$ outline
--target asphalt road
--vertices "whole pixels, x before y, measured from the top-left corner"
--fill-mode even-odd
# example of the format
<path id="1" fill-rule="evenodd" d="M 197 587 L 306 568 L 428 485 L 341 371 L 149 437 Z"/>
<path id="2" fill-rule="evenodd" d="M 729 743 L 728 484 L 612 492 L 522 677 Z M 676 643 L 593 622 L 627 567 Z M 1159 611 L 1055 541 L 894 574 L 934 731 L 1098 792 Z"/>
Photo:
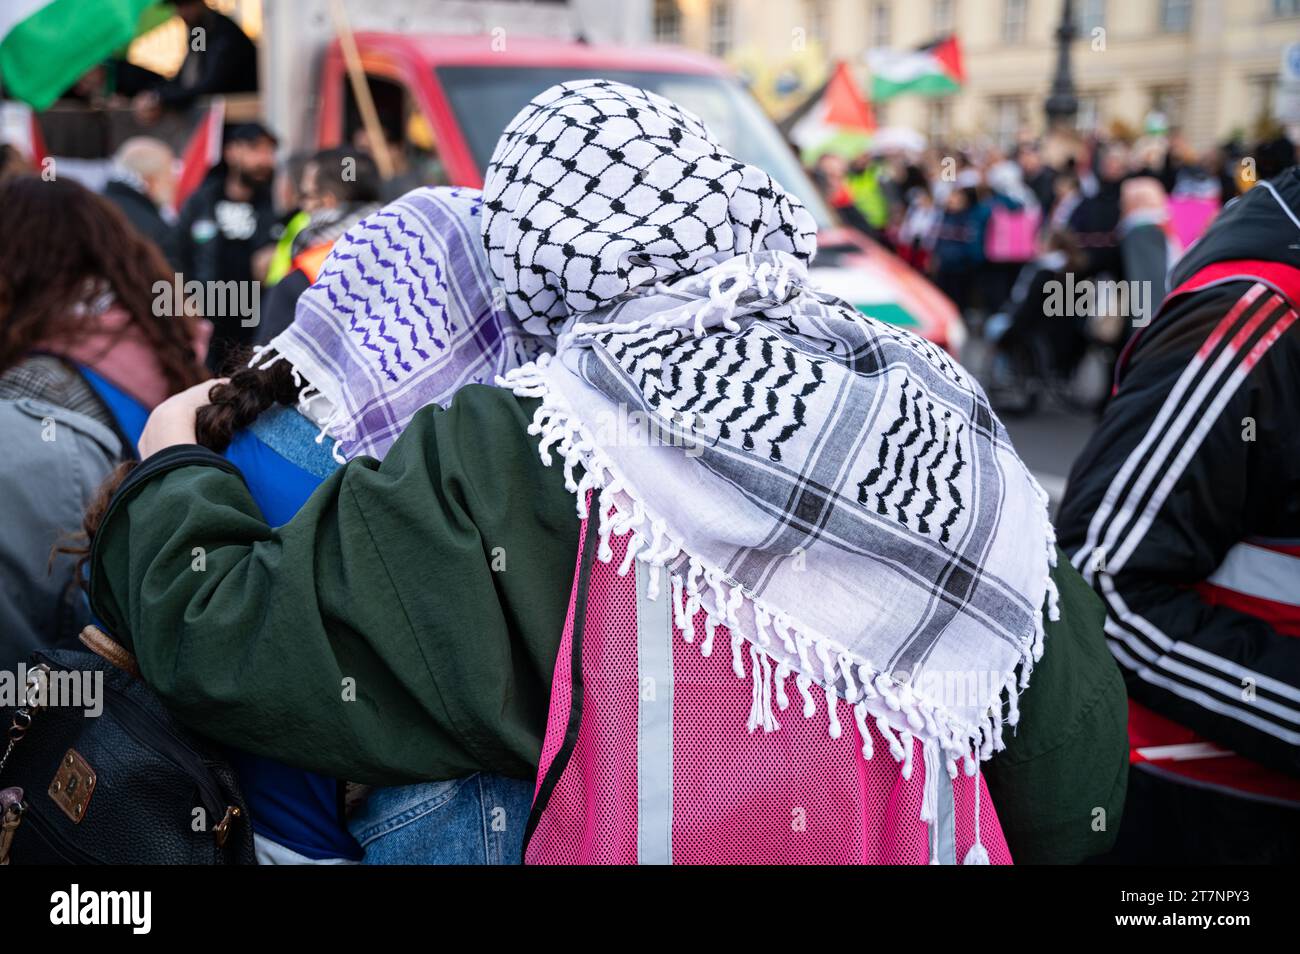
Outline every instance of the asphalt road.
<path id="1" fill-rule="evenodd" d="M 1053 500 L 1053 511 L 1061 499 L 1071 467 L 1094 430 L 1095 417 L 1048 408 L 1021 418 L 1003 418 L 1004 423 L 1020 456 Z"/>
<path id="2" fill-rule="evenodd" d="M 1054 513 L 1065 490 L 1071 468 L 1096 427 L 1096 417 L 1092 414 L 1070 410 L 1045 399 L 1034 413 L 1021 416 L 1000 415 L 1019 454 L 1052 499 Z M 982 366 L 979 343 L 971 342 L 961 357 L 968 368 L 975 370 Z M 1105 367 L 1093 371 L 1105 375 Z"/>

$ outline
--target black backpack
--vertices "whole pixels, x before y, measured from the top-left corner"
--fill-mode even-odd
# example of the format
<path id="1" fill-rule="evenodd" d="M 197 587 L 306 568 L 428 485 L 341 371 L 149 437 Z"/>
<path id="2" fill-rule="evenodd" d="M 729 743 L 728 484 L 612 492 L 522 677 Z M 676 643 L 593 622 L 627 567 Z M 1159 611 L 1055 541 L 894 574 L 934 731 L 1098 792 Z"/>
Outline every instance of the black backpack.
<path id="1" fill-rule="evenodd" d="M 178 725 L 151 689 L 140 679 L 133 655 L 97 628 L 88 625 L 79 638 L 87 648 L 60 648 L 37 651 L 29 665 L 27 694 L 18 707 L 4 710 L 2 725 L 9 727 L 0 759 L 0 864 L 185 864 L 218 865 L 255 863 L 251 821 L 235 772 L 215 746 Z M 43 705 L 32 687 L 43 679 L 47 684 L 102 679 L 101 712 L 92 718 L 81 707 Z"/>

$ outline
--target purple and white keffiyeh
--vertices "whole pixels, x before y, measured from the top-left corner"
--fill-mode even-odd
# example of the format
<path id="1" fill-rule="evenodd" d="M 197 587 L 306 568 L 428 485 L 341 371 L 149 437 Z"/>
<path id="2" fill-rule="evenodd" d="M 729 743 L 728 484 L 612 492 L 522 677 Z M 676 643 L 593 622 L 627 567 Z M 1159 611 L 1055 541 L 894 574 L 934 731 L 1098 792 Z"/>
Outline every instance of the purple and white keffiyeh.
<path id="1" fill-rule="evenodd" d="M 475 189 L 421 187 L 363 218 L 337 240 L 315 283 L 301 295 L 293 322 L 254 357 L 254 367 L 285 359 L 306 382 L 299 408 L 322 428 L 322 435 L 335 441 L 335 457 L 383 456 L 418 410 L 429 404 L 446 405 L 460 388 L 471 383 L 491 383 L 498 376 L 540 355 L 547 342 L 525 333 L 494 296 L 481 241 L 482 197 Z"/>

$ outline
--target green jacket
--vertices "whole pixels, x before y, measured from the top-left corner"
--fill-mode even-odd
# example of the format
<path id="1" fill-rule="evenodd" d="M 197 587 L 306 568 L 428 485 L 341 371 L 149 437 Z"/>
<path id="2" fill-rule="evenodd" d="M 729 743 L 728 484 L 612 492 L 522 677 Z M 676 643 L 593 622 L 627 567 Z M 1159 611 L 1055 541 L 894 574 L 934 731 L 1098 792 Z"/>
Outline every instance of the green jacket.
<path id="1" fill-rule="evenodd" d="M 221 742 L 340 778 L 380 784 L 451 778 L 479 771 L 534 778 L 544 732 L 552 673 L 567 609 L 580 531 L 575 503 L 557 467 L 545 468 L 526 429 L 537 404 L 497 388 L 470 386 L 448 408 L 422 410 L 384 460 L 358 459 L 328 478 L 289 525 L 267 527 L 233 465 L 209 451 L 192 446 L 168 449 L 143 463 L 116 495 L 94 544 L 90 587 L 93 611 L 117 637 L 134 649 L 144 676 L 184 723 Z M 1049 625 L 1047 651 L 1021 701 L 1021 725 L 986 771 L 1005 832 L 1018 860 L 1073 861 L 1108 849 L 1117 830 L 1126 777 L 1125 689 L 1101 637 L 1102 610 L 1095 595 L 1061 560 L 1062 621 Z M 1094 832 L 1093 812 L 1105 810 L 1106 832 Z"/>

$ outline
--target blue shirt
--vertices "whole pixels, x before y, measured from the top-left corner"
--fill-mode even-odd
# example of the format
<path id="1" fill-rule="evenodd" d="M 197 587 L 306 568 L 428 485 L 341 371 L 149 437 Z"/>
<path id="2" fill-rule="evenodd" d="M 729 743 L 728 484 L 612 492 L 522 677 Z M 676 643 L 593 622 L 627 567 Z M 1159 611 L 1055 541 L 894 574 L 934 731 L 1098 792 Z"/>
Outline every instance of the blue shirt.
<path id="1" fill-rule="evenodd" d="M 78 369 L 83 377 L 114 418 L 121 434 L 130 441 L 130 447 L 123 450 L 130 456 L 135 456 L 137 444 L 150 412 L 142 403 L 117 387 L 88 367 L 79 365 Z"/>
<path id="2" fill-rule="evenodd" d="M 230 756 L 240 778 L 252 815 L 255 831 L 312 859 L 336 858 L 361 859 L 362 849 L 346 828 L 339 781 L 258 756 L 231 751 Z M 251 427 L 237 433 L 223 456 L 240 468 L 253 498 L 269 524 L 277 527 L 290 521 L 323 480 L 338 467 L 327 444 L 314 442 L 318 430 L 294 409 L 279 407 L 266 411 Z M 286 642 L 292 641 L 293 633 L 285 633 Z"/>

